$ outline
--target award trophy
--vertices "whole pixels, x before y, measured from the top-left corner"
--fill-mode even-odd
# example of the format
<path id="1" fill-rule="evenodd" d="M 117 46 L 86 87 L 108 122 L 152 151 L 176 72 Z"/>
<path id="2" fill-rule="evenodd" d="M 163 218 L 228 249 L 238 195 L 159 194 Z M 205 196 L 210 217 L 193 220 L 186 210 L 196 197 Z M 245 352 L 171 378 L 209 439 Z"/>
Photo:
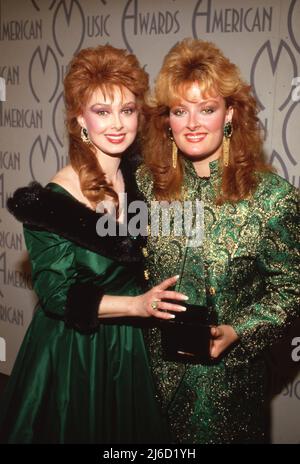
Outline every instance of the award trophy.
<path id="1" fill-rule="evenodd" d="M 169 361 L 178 361 L 191 363 L 212 364 L 209 352 L 210 348 L 210 341 L 211 337 L 210 332 L 213 324 L 207 307 L 203 306 L 186 304 L 187 308 L 185 312 L 177 313 L 175 319 L 161 322 L 161 335 L 163 358 Z"/>
<path id="2" fill-rule="evenodd" d="M 188 284 L 189 276 L 184 276 L 184 272 L 188 248 L 186 245 L 180 273 L 180 276 L 176 285 L 175 290 L 186 294 L 192 300 L 189 304 L 181 301 L 168 300 L 169 302 L 186 306 L 186 312 L 174 312 L 176 318 L 161 322 L 160 326 L 161 330 L 161 338 L 163 357 L 165 360 L 197 364 L 197 363 L 206 364 L 211 364 L 214 362 L 210 356 L 211 327 L 217 324 L 217 319 L 212 307 L 195 304 L 201 300 L 196 297 L 191 298 L 189 290 L 192 287 Z M 203 268 L 203 276 L 205 274 Z"/>

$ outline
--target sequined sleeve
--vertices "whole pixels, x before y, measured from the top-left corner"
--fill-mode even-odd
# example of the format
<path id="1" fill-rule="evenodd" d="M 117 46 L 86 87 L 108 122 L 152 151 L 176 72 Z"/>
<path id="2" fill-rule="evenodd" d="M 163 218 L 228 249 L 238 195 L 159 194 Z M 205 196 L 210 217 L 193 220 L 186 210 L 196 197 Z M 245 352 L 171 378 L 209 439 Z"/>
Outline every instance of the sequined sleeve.
<path id="1" fill-rule="evenodd" d="M 261 241 L 257 261 L 258 269 L 264 282 L 265 288 L 264 296 L 258 301 L 247 308 L 231 324 L 240 337 L 240 342 L 227 356 L 227 364 L 235 365 L 248 358 L 253 358 L 282 337 L 295 318 L 300 316 L 300 253 L 299 240 L 300 236 L 299 225 L 299 194 L 296 190 L 291 188 L 279 202 L 272 204 L 273 214 L 266 224 L 264 235 Z"/>
<path id="2" fill-rule="evenodd" d="M 152 176 L 150 172 L 145 165 L 140 165 L 136 171 L 136 180 L 139 191 L 141 192 L 148 203 L 150 203 L 153 195 L 153 181 Z"/>

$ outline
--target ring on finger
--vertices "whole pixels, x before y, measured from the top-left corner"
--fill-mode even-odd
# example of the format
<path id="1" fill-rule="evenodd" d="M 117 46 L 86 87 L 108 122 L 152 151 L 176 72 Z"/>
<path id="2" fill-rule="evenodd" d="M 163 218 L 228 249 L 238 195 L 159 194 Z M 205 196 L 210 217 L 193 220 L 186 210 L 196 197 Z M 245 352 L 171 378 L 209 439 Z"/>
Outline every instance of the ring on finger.
<path id="1" fill-rule="evenodd" d="M 160 300 L 153 300 L 151 304 L 151 308 L 154 310 L 157 310 L 158 308 L 158 304 Z"/>

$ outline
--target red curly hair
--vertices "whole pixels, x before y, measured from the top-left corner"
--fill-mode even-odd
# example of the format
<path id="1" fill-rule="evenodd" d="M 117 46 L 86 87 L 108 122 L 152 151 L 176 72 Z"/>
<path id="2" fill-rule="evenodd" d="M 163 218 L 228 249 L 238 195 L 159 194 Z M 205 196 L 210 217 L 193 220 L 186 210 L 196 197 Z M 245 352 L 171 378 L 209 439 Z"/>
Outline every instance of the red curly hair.
<path id="1" fill-rule="evenodd" d="M 93 145 L 84 143 L 81 139 L 81 127 L 76 118 L 81 115 L 93 92 L 100 89 L 104 95 L 109 95 L 112 99 L 116 86 L 121 90 L 125 87 L 131 91 L 136 97 L 139 110 L 144 105 L 145 95 L 148 90 L 148 75 L 140 65 L 136 57 L 124 50 L 108 45 L 94 47 L 83 49 L 71 60 L 64 82 L 64 92 L 66 111 L 66 122 L 69 138 L 69 153 L 71 165 L 79 176 L 81 190 L 94 207 L 107 195 L 111 197 L 118 207 L 118 196 L 111 186 L 105 181 L 105 176 L 96 158 L 96 151 Z"/>
<path id="2" fill-rule="evenodd" d="M 197 82 L 205 97 L 217 93 L 225 99 L 225 106 L 234 108 L 232 121 L 233 129 L 230 145 L 230 162 L 228 167 L 223 166 L 222 173 L 222 181 L 217 198 L 217 204 L 221 204 L 226 201 L 235 202 L 247 197 L 257 187 L 258 179 L 255 173 L 261 171 L 270 171 L 271 167 L 264 161 L 262 150 L 262 137 L 257 114 L 257 103 L 252 95 L 250 86 L 242 80 L 237 66 L 230 62 L 213 43 L 192 39 L 184 39 L 173 47 L 166 56 L 161 69 L 156 80 L 154 96 L 148 103 L 146 114 L 146 123 L 144 129 L 144 153 L 145 163 L 153 173 L 155 195 L 157 199 L 173 200 L 181 198 L 181 189 L 184 173 L 184 166 L 180 155 L 178 158 L 177 169 L 172 168 L 172 144 L 168 136 L 170 108 L 184 97 L 186 91 L 193 83 Z"/>

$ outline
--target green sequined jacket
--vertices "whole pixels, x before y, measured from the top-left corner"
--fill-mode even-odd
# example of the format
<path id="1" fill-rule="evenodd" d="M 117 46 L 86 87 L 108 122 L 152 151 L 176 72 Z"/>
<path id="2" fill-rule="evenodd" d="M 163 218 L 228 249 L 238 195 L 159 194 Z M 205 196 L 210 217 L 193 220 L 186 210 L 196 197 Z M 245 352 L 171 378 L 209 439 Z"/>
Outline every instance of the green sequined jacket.
<path id="1" fill-rule="evenodd" d="M 269 347 L 282 337 L 299 313 L 300 288 L 299 211 L 299 198 L 297 190 L 278 175 L 271 173 L 260 174 L 261 178 L 255 193 L 249 198 L 234 204 L 227 203 L 221 206 L 215 205 L 215 191 L 220 177 L 218 160 L 210 163 L 210 178 L 198 177 L 191 162 L 185 161 L 185 169 L 183 191 L 185 200 L 202 200 L 204 208 L 204 237 L 201 245 L 196 247 L 186 247 L 186 237 L 173 234 L 153 236 L 149 234 L 145 252 L 146 272 L 151 287 L 166 278 L 177 274 L 181 275 L 180 291 L 188 295 L 190 303 L 209 306 L 216 313 L 218 324 L 230 324 L 239 336 L 239 342 L 215 365 L 195 365 L 164 361 L 162 358 L 159 329 L 150 329 L 147 334 L 153 372 L 157 388 L 157 393 L 169 421 L 174 441 L 182 443 L 243 443 L 264 441 L 264 412 L 267 380 L 264 357 Z M 150 173 L 142 165 L 137 172 L 138 184 L 150 208 L 153 197 L 153 184 Z"/>

